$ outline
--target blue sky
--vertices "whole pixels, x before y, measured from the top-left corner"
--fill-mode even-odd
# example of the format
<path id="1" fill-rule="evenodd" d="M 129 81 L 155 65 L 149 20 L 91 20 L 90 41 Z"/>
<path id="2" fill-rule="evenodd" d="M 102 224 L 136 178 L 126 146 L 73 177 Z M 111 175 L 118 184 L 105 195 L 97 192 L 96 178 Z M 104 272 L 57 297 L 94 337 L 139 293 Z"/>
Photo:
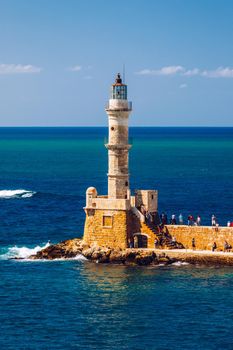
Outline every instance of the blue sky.
<path id="1" fill-rule="evenodd" d="M 117 72 L 122 70 L 123 63 L 126 68 L 126 80 L 128 85 L 129 99 L 133 101 L 133 111 L 130 122 L 131 126 L 233 126 L 233 1 L 229 0 L 114 0 L 36 0 L 0 0 L 0 126 L 102 126 L 108 124 L 104 107 L 109 97 L 109 88 Z"/>

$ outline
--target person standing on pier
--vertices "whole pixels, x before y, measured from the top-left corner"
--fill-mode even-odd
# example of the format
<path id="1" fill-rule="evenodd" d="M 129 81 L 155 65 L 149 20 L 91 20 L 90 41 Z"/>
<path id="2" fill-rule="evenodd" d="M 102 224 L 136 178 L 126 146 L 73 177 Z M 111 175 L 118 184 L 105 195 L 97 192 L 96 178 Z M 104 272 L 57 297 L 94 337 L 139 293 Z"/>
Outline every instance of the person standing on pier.
<path id="1" fill-rule="evenodd" d="M 216 242 L 214 242 L 212 246 L 212 251 L 214 252 L 216 250 L 217 246 Z"/>
<path id="2" fill-rule="evenodd" d="M 189 215 L 188 218 L 188 224 L 189 226 L 193 226 L 194 219 L 192 215 Z"/>
<path id="3" fill-rule="evenodd" d="M 179 218 L 178 216 L 179 221 L 179 225 L 183 225 L 183 216 L 180 212 Z"/>
<path id="4" fill-rule="evenodd" d="M 171 217 L 170 224 L 172 225 L 176 225 L 177 223 L 175 214 L 174 213 Z"/>
<path id="5" fill-rule="evenodd" d="M 217 222 L 217 220 L 214 214 L 213 216 L 212 214 L 211 221 L 212 226 L 216 226 Z"/>
<path id="6" fill-rule="evenodd" d="M 201 218 L 199 214 L 196 219 L 196 223 L 198 227 L 199 226 L 201 225 Z"/>
<path id="7" fill-rule="evenodd" d="M 164 225 L 167 225 L 168 221 L 167 219 L 167 215 L 163 212 L 160 216 L 161 223 Z"/>
<path id="8" fill-rule="evenodd" d="M 192 238 L 192 249 L 195 250 L 196 249 L 195 238 Z"/>

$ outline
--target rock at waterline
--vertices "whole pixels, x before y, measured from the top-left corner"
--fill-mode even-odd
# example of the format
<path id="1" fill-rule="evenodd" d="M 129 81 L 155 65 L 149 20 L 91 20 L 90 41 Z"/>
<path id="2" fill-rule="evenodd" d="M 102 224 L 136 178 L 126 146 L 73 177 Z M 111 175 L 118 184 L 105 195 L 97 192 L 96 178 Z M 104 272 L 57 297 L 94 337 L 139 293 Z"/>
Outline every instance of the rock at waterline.
<path id="1" fill-rule="evenodd" d="M 83 243 L 81 239 L 71 239 L 59 243 L 57 244 L 51 245 L 44 249 L 29 257 L 29 259 L 45 259 L 49 260 L 65 258 L 65 259 L 72 258 L 78 255 L 78 254 L 82 254 L 83 247 Z"/>
<path id="2" fill-rule="evenodd" d="M 106 247 L 100 247 L 94 243 L 90 246 L 86 244 L 80 239 L 71 239 L 50 246 L 40 251 L 36 254 L 31 256 L 30 259 L 45 259 L 49 260 L 58 259 L 66 259 L 73 258 L 79 254 L 83 255 L 85 257 L 89 260 L 94 262 L 101 263 L 121 264 L 128 265 L 139 265 L 143 266 L 150 265 L 157 265 L 161 263 L 161 258 L 163 263 L 168 264 L 172 263 L 173 259 L 163 255 L 161 257 L 156 255 L 154 251 L 149 250 L 137 249 L 113 249 Z"/>

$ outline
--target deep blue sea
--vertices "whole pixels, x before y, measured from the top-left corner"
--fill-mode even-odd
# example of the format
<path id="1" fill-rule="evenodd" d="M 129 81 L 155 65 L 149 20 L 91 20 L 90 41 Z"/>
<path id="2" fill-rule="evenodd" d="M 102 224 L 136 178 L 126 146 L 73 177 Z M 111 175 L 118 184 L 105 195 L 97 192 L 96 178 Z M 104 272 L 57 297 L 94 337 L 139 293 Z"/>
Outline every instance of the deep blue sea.
<path id="1" fill-rule="evenodd" d="M 107 135 L 107 128 L 0 128 L 0 344 L 0 349 L 155 349 L 161 350 L 180 349 L 232 349 L 233 319 L 233 269 L 185 265 L 164 267 L 131 267 L 100 265 L 81 260 L 41 262 L 8 260 L 9 256 L 26 257 L 47 244 L 83 235 L 85 192 L 88 186 L 95 186 L 100 194 L 107 194 L 107 151 L 104 146 L 104 139 Z M 159 189 L 159 212 L 165 211 L 169 215 L 182 213 L 185 218 L 190 214 L 201 216 L 203 224 L 209 225 L 212 213 L 216 215 L 220 225 L 226 225 L 228 220 L 233 220 L 233 128 L 130 128 L 133 146 L 130 152 L 130 189 Z"/>

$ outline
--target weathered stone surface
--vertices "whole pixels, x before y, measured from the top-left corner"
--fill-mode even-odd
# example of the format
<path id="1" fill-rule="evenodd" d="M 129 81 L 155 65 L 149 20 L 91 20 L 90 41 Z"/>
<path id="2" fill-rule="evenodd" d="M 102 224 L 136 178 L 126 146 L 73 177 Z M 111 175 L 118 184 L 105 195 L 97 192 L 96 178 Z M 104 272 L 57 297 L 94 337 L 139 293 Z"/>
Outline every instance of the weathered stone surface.
<path id="1" fill-rule="evenodd" d="M 205 250 L 210 251 L 214 242 L 216 242 L 217 246 L 217 251 L 222 251 L 224 248 L 224 242 L 227 241 L 233 248 L 233 227 L 221 227 L 199 226 L 175 225 L 167 225 L 166 229 L 169 235 L 176 238 L 176 241 L 181 243 L 186 249 L 192 249 L 192 240 L 194 237 L 196 249 L 201 250 Z"/>
<path id="2" fill-rule="evenodd" d="M 29 258 L 34 259 L 47 259 L 49 260 L 63 258 L 72 258 L 78 255 L 79 254 L 81 254 L 83 249 L 82 246 L 83 243 L 81 239 L 71 239 L 59 243 L 54 245 L 50 245 L 50 246 L 40 251 L 35 255 L 33 255 Z"/>
<path id="3" fill-rule="evenodd" d="M 216 266 L 214 267 L 221 266 L 233 266 L 233 253 L 214 252 L 208 251 L 174 251 L 170 250 L 172 251 L 166 251 L 166 254 L 169 255 L 170 263 L 178 261 L 185 262 L 189 263 L 190 264 L 199 265 Z M 162 263 L 164 259 L 167 260 L 167 256 L 166 258 L 161 257 L 161 253 L 156 250 L 156 252 L 159 257 L 159 262 Z"/>
<path id="4" fill-rule="evenodd" d="M 46 259 L 50 260 L 64 258 L 62 259 L 74 258 L 76 255 L 81 254 L 89 260 L 98 263 L 124 264 L 125 265 L 137 265 L 142 266 L 163 264 L 167 265 L 177 261 L 186 262 L 192 264 L 220 266 L 220 265 L 233 266 L 233 253 L 229 253 L 205 251 L 192 251 L 188 250 L 186 251 L 182 250 L 178 251 L 174 250 L 146 249 L 117 249 L 105 247 L 101 247 L 96 244 L 88 246 L 79 239 L 72 239 L 47 247 L 29 258 L 34 259 Z"/>
<path id="5" fill-rule="evenodd" d="M 91 245 L 95 243 L 103 247 L 105 246 L 113 248 L 121 248 L 125 249 L 128 245 L 127 238 L 127 232 L 128 226 L 127 219 L 129 215 L 129 212 L 124 210 L 96 210 L 88 211 L 87 209 L 83 240 L 86 244 Z M 108 216 L 112 217 L 112 222 L 110 226 L 103 226 L 103 220 L 104 216 Z"/>
<path id="6" fill-rule="evenodd" d="M 109 257 L 109 262 L 112 263 L 120 263 L 118 264 L 123 263 L 123 265 L 125 261 L 125 257 L 123 251 L 119 249 L 112 249 Z"/>
<path id="7" fill-rule="evenodd" d="M 48 260 L 64 258 L 74 258 L 77 254 L 81 254 L 89 260 L 100 263 L 111 263 L 118 264 L 137 265 L 141 265 L 158 264 L 158 260 L 156 255 L 154 251 L 149 250 L 137 249 L 117 249 L 105 247 L 101 247 L 96 244 L 93 244 L 90 246 L 78 239 L 64 241 L 55 245 L 52 245 L 42 250 L 29 258 L 34 259 L 48 259 Z"/>

